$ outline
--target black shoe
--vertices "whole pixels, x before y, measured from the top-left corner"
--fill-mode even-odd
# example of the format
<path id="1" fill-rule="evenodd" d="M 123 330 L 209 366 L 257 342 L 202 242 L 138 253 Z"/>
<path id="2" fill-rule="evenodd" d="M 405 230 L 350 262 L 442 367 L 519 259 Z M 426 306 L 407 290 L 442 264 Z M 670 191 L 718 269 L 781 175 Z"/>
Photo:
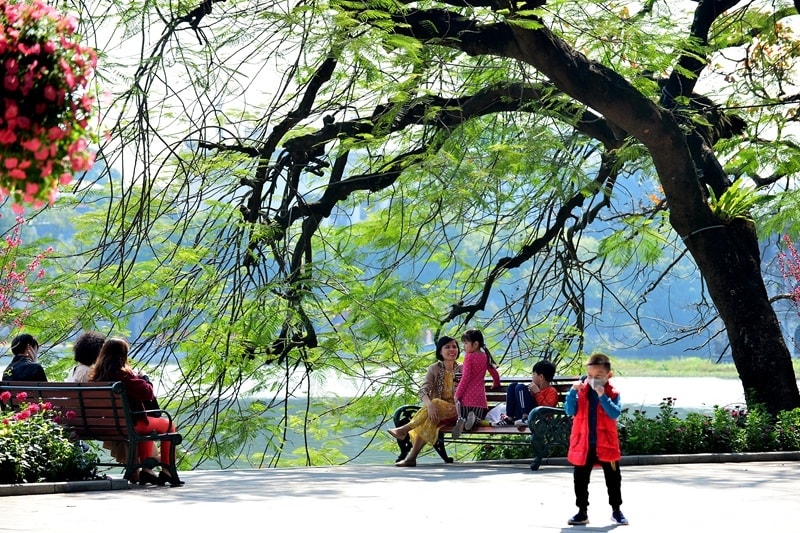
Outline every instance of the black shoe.
<path id="1" fill-rule="evenodd" d="M 142 470 L 143 471 L 139 472 L 138 483 L 140 485 L 152 484 L 153 485 L 161 485 L 159 477 L 150 472 Z"/>
<path id="2" fill-rule="evenodd" d="M 623 525 L 628 525 L 629 523 L 628 521 L 621 511 L 622 510 L 614 510 L 612 513 L 612 522 L 613 520 L 616 524 Z"/>
<path id="3" fill-rule="evenodd" d="M 162 470 L 159 474 L 157 479 L 160 486 L 164 486 L 168 483 L 172 487 L 180 486 L 185 483 L 182 481 L 173 481 L 172 476 L 164 471 Z"/>
<path id="4" fill-rule="evenodd" d="M 568 520 L 568 525 L 585 525 L 589 523 L 589 520 L 586 511 L 580 511 Z"/>

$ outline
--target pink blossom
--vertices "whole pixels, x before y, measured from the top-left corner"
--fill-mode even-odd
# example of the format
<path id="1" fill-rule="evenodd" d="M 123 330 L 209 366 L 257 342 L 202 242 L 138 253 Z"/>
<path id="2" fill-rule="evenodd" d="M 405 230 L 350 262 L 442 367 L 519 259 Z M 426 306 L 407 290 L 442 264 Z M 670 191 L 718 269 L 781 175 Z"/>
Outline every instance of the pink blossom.
<path id="1" fill-rule="evenodd" d="M 52 403 L 48 401 L 41 403 L 40 406 L 42 409 L 43 410 L 51 410 L 52 408 Z"/>
<path id="2" fill-rule="evenodd" d="M 2 391 L 4 392 L 0 393 L 0 401 L 4 402 L 8 402 L 9 401 L 11 397 L 11 393 L 8 391 Z"/>
<path id="3" fill-rule="evenodd" d="M 16 394 L 16 399 L 19 401 L 25 401 L 23 400 L 27 399 L 27 394 L 24 390 Z"/>
<path id="4" fill-rule="evenodd" d="M 5 417 L 2 421 L 2 424 L 5 425 L 9 425 L 10 423 L 10 421 L 6 418 Z"/>
<path id="5" fill-rule="evenodd" d="M 4 63 L 6 72 L 9 75 L 16 75 L 19 69 L 19 65 L 17 59 L 11 57 L 6 59 Z"/>
<path id="6" fill-rule="evenodd" d="M 7 91 L 12 92 L 17 90 L 19 86 L 19 81 L 16 76 L 11 74 L 7 74 L 4 78 L 4 87 Z"/>
<path id="7" fill-rule="evenodd" d="M 17 136 L 15 132 L 9 129 L 0 130 L 0 144 L 4 144 L 7 145 L 16 142 Z"/>
<path id="8" fill-rule="evenodd" d="M 73 177 L 71 174 L 67 173 L 63 173 L 59 178 L 59 183 L 62 185 L 67 185 L 72 182 Z"/>
<path id="9" fill-rule="evenodd" d="M 29 46 L 24 43 L 19 43 L 18 48 L 23 55 L 36 55 L 40 54 L 41 50 L 41 45 L 37 42 L 30 46 Z"/>
<path id="10" fill-rule="evenodd" d="M 52 126 L 54 127 L 49 128 L 47 133 L 49 141 L 53 142 L 62 139 L 67 134 L 62 128 L 57 126 Z"/>
<path id="11" fill-rule="evenodd" d="M 40 150 L 41 144 L 41 140 L 37 138 L 34 138 L 20 143 L 22 147 L 32 152 L 36 152 L 36 151 Z"/>
<path id="12" fill-rule="evenodd" d="M 75 411 L 71 410 L 67 410 L 65 414 L 65 417 L 70 420 L 74 419 L 77 415 Z"/>
<path id="13" fill-rule="evenodd" d="M 29 405 L 28 408 L 31 414 L 34 414 L 40 411 L 39 405 L 34 403 Z"/>
<path id="14" fill-rule="evenodd" d="M 16 102 L 7 99 L 5 102 L 5 106 L 4 119 L 9 120 L 18 117 L 18 106 Z"/>
<path id="15" fill-rule="evenodd" d="M 23 420 L 28 419 L 31 415 L 30 411 L 26 409 L 15 414 L 14 418 L 19 421 Z"/>

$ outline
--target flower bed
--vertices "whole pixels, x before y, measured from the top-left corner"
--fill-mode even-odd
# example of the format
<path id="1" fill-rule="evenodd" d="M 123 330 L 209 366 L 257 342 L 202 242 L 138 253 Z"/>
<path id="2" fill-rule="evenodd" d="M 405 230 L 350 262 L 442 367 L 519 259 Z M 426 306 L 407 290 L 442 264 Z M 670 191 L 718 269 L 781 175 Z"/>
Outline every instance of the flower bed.
<path id="1" fill-rule="evenodd" d="M 620 426 L 620 437 L 623 456 L 689 454 L 795 451 L 800 450 L 800 409 L 782 412 L 774 420 L 762 407 L 756 406 L 748 410 L 741 406 L 727 407 L 715 407 L 712 414 L 689 412 L 683 417 L 678 416 L 674 408 L 675 398 L 663 398 L 656 415 L 651 418 L 645 410 L 624 410 L 618 421 Z M 476 460 L 531 458 L 531 449 L 526 446 L 496 446 L 486 445 L 477 450 Z M 566 455 L 566 450 L 553 450 L 559 455 Z M 528 437 L 512 437 L 519 439 Z"/>
<path id="2" fill-rule="evenodd" d="M 3 412 L 4 416 L 0 422 L 0 484 L 97 480 L 97 457 L 92 453 L 85 451 L 79 442 L 71 440 L 64 427 L 58 423 L 61 416 L 68 418 L 76 416 L 74 412 L 68 411 L 62 414 L 53 411 L 50 403 L 23 403 L 23 409 L 15 412 Z M 10 399 L 12 394 L 5 390 L 0 396 L 0 407 Z M 23 391 L 15 397 L 23 402 L 27 397 Z"/>

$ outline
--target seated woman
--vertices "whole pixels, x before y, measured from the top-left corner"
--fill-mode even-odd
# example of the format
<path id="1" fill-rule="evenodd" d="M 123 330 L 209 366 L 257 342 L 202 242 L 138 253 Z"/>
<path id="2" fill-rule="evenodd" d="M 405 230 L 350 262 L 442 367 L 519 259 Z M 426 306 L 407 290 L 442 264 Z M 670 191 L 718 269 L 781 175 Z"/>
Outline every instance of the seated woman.
<path id="1" fill-rule="evenodd" d="M 151 384 L 133 371 L 128 362 L 129 345 L 124 339 L 111 338 L 106 340 L 89 375 L 89 381 L 119 381 L 123 383 L 133 411 L 145 410 L 146 403 L 155 400 L 153 389 Z M 161 433 L 172 433 L 176 430 L 167 418 L 149 416 L 137 415 L 134 430 L 141 435 L 147 435 L 154 431 Z M 142 468 L 138 476 L 138 484 L 147 484 L 164 485 L 168 483 L 173 487 L 182 483 L 173 483 L 171 474 L 162 467 L 157 477 L 150 468 Z M 168 440 L 160 443 L 160 461 L 162 465 L 174 466 L 171 462 L 171 444 Z M 143 458 L 153 457 L 154 453 L 154 442 L 141 440 L 138 444 L 138 457 Z"/>
<path id="2" fill-rule="evenodd" d="M 47 378 L 43 367 L 38 363 L 37 359 L 39 348 L 39 343 L 32 335 L 25 333 L 15 336 L 11 343 L 11 350 L 13 354 L 13 359 L 3 373 L 2 378 L 3 381 L 18 381 L 47 382 Z"/>
<path id="3" fill-rule="evenodd" d="M 97 332 L 90 331 L 81 334 L 75 342 L 73 349 L 74 357 L 76 364 L 70 371 L 65 381 L 67 382 L 80 383 L 87 382 L 89 378 L 89 373 L 93 364 L 94 364 L 105 341 L 105 336 Z"/>
<path id="4" fill-rule="evenodd" d="M 440 427 L 454 422 L 457 416 L 454 400 L 455 382 L 455 375 L 463 370 L 456 361 L 460 353 L 458 342 L 453 338 L 444 335 L 436 342 L 436 357 L 438 361 L 428 368 L 424 383 L 418 396 L 425 405 L 418 410 L 407 424 L 388 430 L 391 436 L 401 441 L 410 434 L 412 441 L 412 448 L 404 460 L 394 463 L 399 467 L 416 467 L 416 458 L 426 443 L 434 445 L 438 438 Z"/>

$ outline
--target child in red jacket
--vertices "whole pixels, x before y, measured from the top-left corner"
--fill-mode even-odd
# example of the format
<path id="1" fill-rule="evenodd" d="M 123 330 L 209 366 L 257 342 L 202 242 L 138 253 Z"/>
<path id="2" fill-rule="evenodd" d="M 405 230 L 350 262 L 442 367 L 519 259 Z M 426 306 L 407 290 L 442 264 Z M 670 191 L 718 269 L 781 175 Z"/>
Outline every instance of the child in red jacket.
<path id="1" fill-rule="evenodd" d="M 573 418 L 568 454 L 568 461 L 574 465 L 574 487 L 578 513 L 568 520 L 569 525 L 584 525 L 589 523 L 587 512 L 589 501 L 588 489 L 592 468 L 598 463 L 603 467 L 610 504 L 612 508 L 612 520 L 618 525 L 627 525 L 628 521 L 620 509 L 622 503 L 621 490 L 621 476 L 619 468 L 619 460 L 621 456 L 617 425 L 617 419 L 621 413 L 621 404 L 619 394 L 609 381 L 613 374 L 609 357 L 603 353 L 592 354 L 587 363 L 587 375 L 572 386 L 565 401 L 565 413 Z"/>

